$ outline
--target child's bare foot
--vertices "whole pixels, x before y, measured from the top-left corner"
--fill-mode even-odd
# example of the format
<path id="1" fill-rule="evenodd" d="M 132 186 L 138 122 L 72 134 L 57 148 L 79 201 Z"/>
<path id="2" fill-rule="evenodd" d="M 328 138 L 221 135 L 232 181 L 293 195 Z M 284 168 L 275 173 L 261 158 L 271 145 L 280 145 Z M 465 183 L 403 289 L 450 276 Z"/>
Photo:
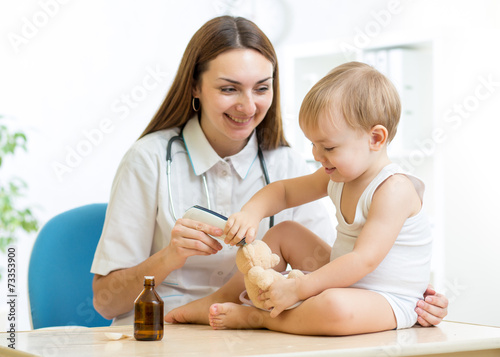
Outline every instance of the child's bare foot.
<path id="1" fill-rule="evenodd" d="M 174 309 L 168 312 L 165 316 L 164 320 L 168 323 L 186 323 L 201 324 L 208 325 L 209 323 L 208 314 L 210 305 L 214 302 L 209 297 L 205 297 L 191 302 L 187 304 Z"/>
<path id="2" fill-rule="evenodd" d="M 262 313 L 267 313 L 252 307 L 239 305 L 234 303 L 218 303 L 210 306 L 209 311 L 209 324 L 215 329 L 234 329 L 241 328 L 252 329 L 263 328 L 264 317 L 263 317 Z"/>
<path id="3" fill-rule="evenodd" d="M 215 292 L 207 296 L 191 302 L 187 304 L 174 309 L 167 313 L 164 318 L 165 322 L 170 323 L 188 323 L 209 325 L 209 309 L 211 305 L 216 303 L 231 302 L 235 303 L 239 301 L 239 295 L 245 288 L 243 276 L 240 272 L 236 272 L 236 274 L 222 287 Z"/>

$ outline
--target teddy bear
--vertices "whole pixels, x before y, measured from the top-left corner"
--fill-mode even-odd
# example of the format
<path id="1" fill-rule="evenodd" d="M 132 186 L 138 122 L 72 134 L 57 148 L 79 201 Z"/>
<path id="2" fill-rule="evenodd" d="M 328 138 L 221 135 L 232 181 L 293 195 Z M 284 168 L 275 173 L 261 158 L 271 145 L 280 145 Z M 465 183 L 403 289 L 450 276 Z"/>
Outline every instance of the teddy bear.
<path id="1" fill-rule="evenodd" d="M 240 247 L 236 255 L 236 264 L 240 272 L 243 272 L 246 290 L 249 298 L 256 307 L 265 310 L 264 303 L 258 299 L 259 289 L 267 291 L 271 284 L 279 279 L 287 279 L 284 275 L 272 269 L 275 266 L 279 263 L 280 259 L 278 255 L 274 254 L 266 243 L 260 240 L 256 240 L 253 242 Z M 288 275 L 288 278 L 295 278 L 304 275 L 300 270 L 293 269 Z"/>

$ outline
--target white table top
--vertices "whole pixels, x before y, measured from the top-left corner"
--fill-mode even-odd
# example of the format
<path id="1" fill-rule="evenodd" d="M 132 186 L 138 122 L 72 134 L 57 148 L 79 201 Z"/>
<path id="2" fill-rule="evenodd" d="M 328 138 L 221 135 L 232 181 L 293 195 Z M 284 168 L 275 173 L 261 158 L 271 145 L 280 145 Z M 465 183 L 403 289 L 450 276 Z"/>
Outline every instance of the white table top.
<path id="1" fill-rule="evenodd" d="M 127 326 L 92 328 L 70 327 L 19 332 L 15 334 L 15 350 L 0 347 L 0 356 L 30 356 L 19 351 L 42 356 L 69 356 L 74 357 L 111 356 L 264 356 L 294 355 L 299 356 L 413 356 L 460 352 L 459 356 L 500 356 L 500 328 L 449 322 L 443 322 L 439 326 L 430 328 L 415 327 L 410 329 L 344 337 L 300 336 L 263 330 L 212 330 L 209 326 L 193 325 L 165 325 L 164 340 L 151 342 L 136 341 L 133 337 L 133 326 Z M 3 332 L 0 336 L 0 346 L 9 346 L 9 334 Z M 118 340 L 110 340 L 109 332 L 124 337 Z"/>

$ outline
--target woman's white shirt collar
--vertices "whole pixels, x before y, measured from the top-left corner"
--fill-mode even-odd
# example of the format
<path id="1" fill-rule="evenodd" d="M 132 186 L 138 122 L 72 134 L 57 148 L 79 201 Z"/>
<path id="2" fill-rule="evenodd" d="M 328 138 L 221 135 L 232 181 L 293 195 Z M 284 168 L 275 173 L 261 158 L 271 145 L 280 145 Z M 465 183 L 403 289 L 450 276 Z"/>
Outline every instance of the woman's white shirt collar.
<path id="1" fill-rule="evenodd" d="M 218 162 L 224 160 L 231 163 L 235 170 L 242 179 L 244 179 L 257 158 L 257 153 L 258 147 L 257 138 L 255 130 L 252 134 L 246 146 L 238 153 L 232 156 L 225 158 L 220 158 L 208 141 L 202 130 L 197 117 L 192 117 L 186 124 L 183 131 L 183 136 L 187 151 L 194 171 L 196 175 L 200 175 L 206 172 Z"/>

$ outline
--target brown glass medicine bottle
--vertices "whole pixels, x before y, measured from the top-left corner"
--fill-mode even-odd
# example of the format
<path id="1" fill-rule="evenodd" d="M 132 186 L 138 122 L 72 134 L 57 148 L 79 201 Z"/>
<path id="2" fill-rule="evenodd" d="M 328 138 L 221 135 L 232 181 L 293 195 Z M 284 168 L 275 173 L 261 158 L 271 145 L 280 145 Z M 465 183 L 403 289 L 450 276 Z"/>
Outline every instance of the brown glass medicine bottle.
<path id="1" fill-rule="evenodd" d="M 164 317 L 163 313 L 164 309 L 164 302 L 157 293 L 154 288 L 155 284 L 154 276 L 144 276 L 144 289 L 135 300 L 134 331 L 134 336 L 136 340 L 145 341 L 158 341 L 163 338 L 164 330 Z"/>

